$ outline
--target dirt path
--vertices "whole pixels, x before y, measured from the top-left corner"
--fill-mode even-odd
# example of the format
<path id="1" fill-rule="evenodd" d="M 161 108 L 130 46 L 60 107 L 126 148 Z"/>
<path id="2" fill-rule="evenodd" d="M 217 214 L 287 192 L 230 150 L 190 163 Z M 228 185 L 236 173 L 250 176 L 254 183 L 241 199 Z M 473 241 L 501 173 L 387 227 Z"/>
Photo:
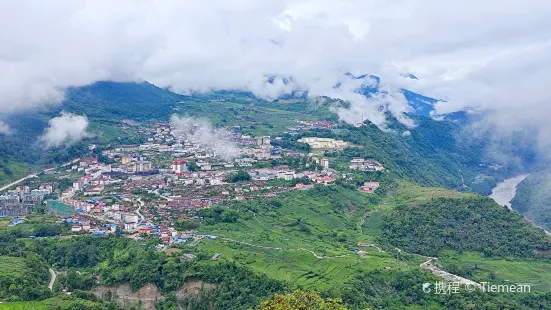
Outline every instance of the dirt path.
<path id="1" fill-rule="evenodd" d="M 50 268 L 49 270 L 50 276 L 50 280 L 48 286 L 48 287 L 51 291 L 53 290 L 53 286 L 55 282 L 57 276 L 53 269 Z"/>
<path id="2" fill-rule="evenodd" d="M 440 277 L 447 281 L 458 282 L 462 284 L 470 285 L 475 287 L 482 288 L 481 284 L 466 278 L 453 274 L 447 272 L 439 268 L 431 262 L 437 259 L 436 257 L 432 257 L 411 253 L 407 253 L 411 255 L 415 255 L 423 258 L 428 260 L 419 265 L 420 268 L 425 269 L 431 271 L 435 275 Z M 398 252 L 402 253 L 403 252 L 400 248 L 395 248 Z"/>
<path id="3" fill-rule="evenodd" d="M 344 257 L 348 256 L 348 254 L 341 255 L 335 256 L 321 256 L 310 250 L 309 250 L 302 248 L 295 248 L 297 249 L 289 248 L 273 247 L 257 245 L 252 244 L 245 242 L 232 239 L 229 238 L 219 237 L 219 239 L 238 243 L 253 247 L 269 250 L 291 251 L 303 251 L 311 253 L 313 256 L 319 259 L 341 258 Z"/>
<path id="4" fill-rule="evenodd" d="M 468 285 L 472 286 L 477 287 L 480 289 L 482 288 L 482 285 L 478 283 L 468 279 L 452 274 L 440 269 L 435 265 L 431 262 L 437 258 L 428 258 L 430 259 L 420 265 L 421 268 L 431 271 L 434 275 L 438 276 L 448 281 L 457 282 L 464 285 Z"/>

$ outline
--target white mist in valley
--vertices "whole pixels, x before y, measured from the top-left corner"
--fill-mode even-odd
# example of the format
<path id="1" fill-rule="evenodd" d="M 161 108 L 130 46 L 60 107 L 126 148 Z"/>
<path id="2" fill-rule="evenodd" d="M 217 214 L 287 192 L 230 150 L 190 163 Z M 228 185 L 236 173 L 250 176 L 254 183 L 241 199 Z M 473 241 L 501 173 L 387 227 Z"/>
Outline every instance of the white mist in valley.
<path id="1" fill-rule="evenodd" d="M 183 137 L 194 144 L 206 150 L 211 151 L 222 160 L 229 161 L 239 156 L 240 153 L 236 143 L 231 140 L 232 134 L 227 130 L 223 128 L 215 128 L 207 119 L 189 117 L 185 116 L 172 115 L 169 122 L 173 125 L 175 134 Z"/>

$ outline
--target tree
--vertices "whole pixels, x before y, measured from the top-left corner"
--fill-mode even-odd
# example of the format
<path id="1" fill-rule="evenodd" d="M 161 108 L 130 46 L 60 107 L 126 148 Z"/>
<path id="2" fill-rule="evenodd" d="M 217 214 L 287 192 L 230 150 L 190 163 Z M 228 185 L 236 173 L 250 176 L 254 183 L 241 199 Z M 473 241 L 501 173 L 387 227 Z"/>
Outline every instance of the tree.
<path id="1" fill-rule="evenodd" d="M 251 176 L 244 170 L 239 170 L 237 173 L 237 174 L 228 175 L 225 180 L 226 182 L 230 183 L 234 183 L 243 181 L 247 181 L 251 180 Z"/>
<path id="2" fill-rule="evenodd" d="M 255 309 L 259 310 L 344 310 L 348 309 L 342 304 L 342 299 L 325 299 L 315 292 L 298 290 L 290 294 L 284 295 L 276 295 L 273 299 L 263 302 L 260 306 Z"/>

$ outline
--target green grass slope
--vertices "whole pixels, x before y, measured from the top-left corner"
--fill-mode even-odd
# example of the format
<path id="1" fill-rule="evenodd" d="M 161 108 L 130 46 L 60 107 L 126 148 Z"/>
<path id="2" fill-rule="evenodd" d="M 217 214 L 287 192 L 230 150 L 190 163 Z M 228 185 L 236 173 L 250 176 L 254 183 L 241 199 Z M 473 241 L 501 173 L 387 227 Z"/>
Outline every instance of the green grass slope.
<path id="1" fill-rule="evenodd" d="M 361 248 L 367 252 L 363 257 L 349 250 L 357 247 L 357 242 L 375 242 L 375 237 L 362 232 L 359 227 L 364 216 L 375 209 L 381 197 L 335 186 L 321 186 L 312 190 L 291 192 L 269 201 L 254 201 L 232 204 L 231 208 L 239 213 L 239 218 L 234 222 L 217 221 L 216 223 L 204 225 L 198 230 L 202 233 L 223 237 L 215 240 L 205 240 L 196 247 L 211 254 L 220 252 L 223 258 L 248 266 L 275 279 L 287 281 L 293 285 L 313 289 L 324 289 L 351 279 L 359 270 L 381 270 L 387 266 L 402 270 L 415 269 L 420 261 L 408 262 L 397 260 L 392 254 L 380 251 L 375 247 Z M 208 223 L 209 214 L 205 213 L 206 221 Z"/>

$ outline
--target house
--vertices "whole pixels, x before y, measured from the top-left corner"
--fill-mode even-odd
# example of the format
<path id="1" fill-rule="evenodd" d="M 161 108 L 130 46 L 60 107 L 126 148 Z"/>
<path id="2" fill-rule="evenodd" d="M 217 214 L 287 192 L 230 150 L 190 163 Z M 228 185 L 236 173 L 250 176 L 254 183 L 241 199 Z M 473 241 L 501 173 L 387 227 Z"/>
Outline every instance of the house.
<path id="1" fill-rule="evenodd" d="M 103 184 L 99 184 L 95 186 L 94 187 L 87 190 L 84 193 L 85 196 L 97 195 L 101 193 L 104 189 L 104 185 Z"/>
<path id="2" fill-rule="evenodd" d="M 375 192 L 380 186 L 379 182 L 364 182 L 364 185 L 359 188 L 360 191 L 371 193 Z"/>
<path id="3" fill-rule="evenodd" d="M 82 158 L 79 162 L 79 166 L 82 167 L 87 167 L 89 166 L 98 164 L 98 160 L 99 159 L 90 157 L 88 158 Z"/>
<path id="4" fill-rule="evenodd" d="M 365 162 L 365 159 L 361 158 L 353 158 L 350 162 L 349 168 L 353 170 L 358 170 L 362 169 Z"/>
<path id="5" fill-rule="evenodd" d="M 361 247 L 370 247 L 374 246 L 374 244 L 362 242 L 358 242 L 358 246 Z"/>
<path id="6" fill-rule="evenodd" d="M 207 171 L 210 170 L 212 170 L 212 165 L 209 163 L 204 163 L 200 166 L 201 170 Z"/>
<path id="7" fill-rule="evenodd" d="M 124 223 L 124 230 L 133 231 L 137 229 L 137 223 L 135 222 L 131 222 L 129 223 Z"/>
<path id="8" fill-rule="evenodd" d="M 342 149 L 350 145 L 349 144 L 349 143 L 342 140 L 337 140 L 329 138 L 307 137 L 303 137 L 305 138 L 298 139 L 297 142 L 304 143 L 310 145 L 311 148 L 316 149 Z"/>
<path id="9" fill-rule="evenodd" d="M 92 235 L 95 236 L 99 237 L 106 236 L 106 231 L 102 230 L 100 230 L 92 232 Z"/>
<path id="10" fill-rule="evenodd" d="M 54 192 L 57 189 L 58 185 L 58 184 L 54 182 L 55 183 L 42 183 L 39 187 L 40 190 L 46 190 L 50 193 Z"/>
<path id="11" fill-rule="evenodd" d="M 151 232 L 151 228 L 146 226 L 141 226 L 138 228 L 138 232 L 141 234 L 150 234 Z"/>
<path id="12" fill-rule="evenodd" d="M 252 166 L 253 163 L 257 161 L 256 160 L 252 158 L 239 158 L 235 159 L 236 164 L 241 167 L 245 167 Z"/>
<path id="13" fill-rule="evenodd" d="M 223 255 L 219 253 L 217 253 L 213 255 L 211 259 L 212 260 L 219 260 L 219 258 Z"/>
<path id="14" fill-rule="evenodd" d="M 324 184 L 326 185 L 335 181 L 336 181 L 336 177 L 330 176 L 320 176 L 322 177 L 318 177 L 315 179 L 316 183 L 320 184 Z"/>

